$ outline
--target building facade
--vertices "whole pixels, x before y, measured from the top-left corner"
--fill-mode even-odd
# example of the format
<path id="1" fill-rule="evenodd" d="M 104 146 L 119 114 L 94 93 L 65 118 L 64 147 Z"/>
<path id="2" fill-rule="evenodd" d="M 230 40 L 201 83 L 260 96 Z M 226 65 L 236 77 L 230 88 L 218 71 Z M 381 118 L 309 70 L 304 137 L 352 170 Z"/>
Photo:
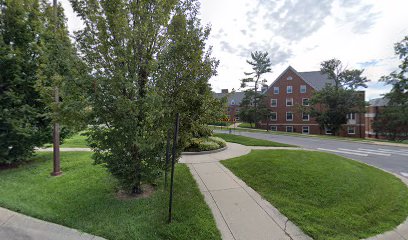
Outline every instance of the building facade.
<path id="1" fill-rule="evenodd" d="M 305 72 L 297 72 L 293 67 L 289 66 L 271 85 L 262 91 L 268 104 L 270 112 L 270 119 L 267 121 L 262 121 L 257 124 L 257 128 L 268 129 L 272 131 L 293 132 L 305 134 L 331 134 L 330 131 L 320 128 L 319 124 L 309 115 L 301 111 L 301 108 L 305 108 L 309 107 L 309 101 L 315 92 L 321 90 L 328 84 L 334 84 L 334 81 L 327 78 L 327 76 L 319 71 Z M 339 135 L 346 137 L 355 137 L 364 138 L 366 130 L 365 127 L 365 118 L 364 113 L 352 113 L 347 114 L 348 123 L 342 126 Z M 226 113 L 230 118 L 239 121 L 238 113 L 240 104 L 244 96 L 244 92 L 227 93 L 229 91 L 224 89 L 222 93 L 216 93 L 215 97 L 219 98 L 227 96 L 228 106 Z M 365 96 L 364 91 L 357 92 L 363 100 Z"/>
<path id="2" fill-rule="evenodd" d="M 293 68 L 289 66 L 269 87 L 265 92 L 271 113 L 270 121 L 264 121 L 260 122 L 259 127 L 264 129 L 268 129 L 274 131 L 293 132 L 307 134 L 331 134 L 330 131 L 320 128 L 319 124 L 308 114 L 301 111 L 301 108 L 305 108 L 309 107 L 309 101 L 315 92 L 321 90 L 328 84 L 334 84 L 333 80 L 328 79 L 328 77 L 319 71 L 307 72 L 298 72 Z M 365 123 L 364 114 L 356 113 L 349 113 L 347 116 L 348 120 L 347 124 L 343 125 L 339 133 L 340 136 L 355 137 L 364 137 L 365 127 Z M 357 93 L 364 99 L 364 92 Z"/>
<path id="3" fill-rule="evenodd" d="M 365 133 L 367 138 L 378 138 L 382 139 L 386 137 L 380 135 L 379 133 L 374 131 L 373 125 L 375 118 L 388 104 L 389 100 L 385 98 L 377 98 L 369 101 L 369 106 L 367 106 L 366 111 L 365 117 L 366 119 L 366 126 Z"/>
<path id="4" fill-rule="evenodd" d="M 234 92 L 236 91 L 231 92 L 230 93 L 228 89 L 222 89 L 221 93 L 214 93 L 214 97 L 220 99 L 225 97 L 227 101 L 227 105 L 225 111 L 225 113 L 229 122 L 235 122 L 239 121 L 239 116 L 238 116 L 240 108 L 241 107 L 239 107 L 245 94 L 244 92 Z"/>

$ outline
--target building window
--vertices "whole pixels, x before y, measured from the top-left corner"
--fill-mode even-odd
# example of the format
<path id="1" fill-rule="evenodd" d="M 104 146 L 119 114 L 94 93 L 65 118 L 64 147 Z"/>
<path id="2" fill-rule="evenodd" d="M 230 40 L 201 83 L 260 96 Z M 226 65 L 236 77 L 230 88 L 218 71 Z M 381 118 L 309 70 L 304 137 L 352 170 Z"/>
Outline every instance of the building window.
<path id="1" fill-rule="evenodd" d="M 236 113 L 237 114 L 238 114 L 240 109 L 238 108 L 237 107 L 235 111 Z"/>
<path id="2" fill-rule="evenodd" d="M 293 98 L 286 98 L 286 106 L 293 106 Z"/>
<path id="3" fill-rule="evenodd" d="M 333 135 L 331 134 L 333 133 L 331 129 L 327 128 L 325 128 L 325 134 L 329 135 Z"/>
<path id="4" fill-rule="evenodd" d="M 273 121 L 277 121 L 277 112 L 271 112 L 270 116 L 270 120 Z"/>
<path id="5" fill-rule="evenodd" d="M 275 87 L 273 88 L 274 92 L 273 90 L 274 94 L 279 94 L 279 87 Z"/>
<path id="6" fill-rule="evenodd" d="M 231 110 L 231 108 L 229 106 L 227 109 L 227 112 L 230 112 Z"/>
<path id="7" fill-rule="evenodd" d="M 310 115 L 306 113 L 302 113 L 302 120 L 305 121 L 309 121 L 310 119 Z"/>
<path id="8" fill-rule="evenodd" d="M 355 116 L 356 118 L 355 113 L 350 113 L 348 114 L 347 115 L 347 119 L 350 120 L 355 120 Z"/>
<path id="9" fill-rule="evenodd" d="M 237 117 L 239 116 L 235 117 L 235 121 L 239 121 L 239 117 Z"/>
<path id="10" fill-rule="evenodd" d="M 306 85 L 301 85 L 300 88 L 300 93 L 306 93 Z"/>
<path id="11" fill-rule="evenodd" d="M 277 107 L 277 99 L 271 99 L 271 107 Z"/>
<path id="12" fill-rule="evenodd" d="M 293 132 L 293 126 L 286 126 L 286 132 Z"/>
<path id="13" fill-rule="evenodd" d="M 355 127 L 353 127 L 349 126 L 348 129 L 348 134 L 353 135 L 355 134 Z"/>
<path id="14" fill-rule="evenodd" d="M 277 126 L 275 125 L 271 125 L 270 128 L 271 131 L 277 131 Z"/>
<path id="15" fill-rule="evenodd" d="M 235 105 L 235 100 L 232 100 L 231 103 L 231 105 Z"/>
<path id="16" fill-rule="evenodd" d="M 287 93 L 292 93 L 293 91 L 293 87 L 291 86 L 287 86 Z"/>
<path id="17" fill-rule="evenodd" d="M 290 75 L 288 78 L 287 76 L 287 80 L 292 80 L 293 79 Z"/>
<path id="18" fill-rule="evenodd" d="M 308 126 L 302 126 L 302 133 L 305 134 L 309 134 L 310 130 L 310 127 Z"/>
<path id="19" fill-rule="evenodd" d="M 293 121 L 293 113 L 291 112 L 286 112 L 286 121 Z"/>
<path id="20" fill-rule="evenodd" d="M 303 98 L 302 101 L 302 105 L 305 106 L 309 106 L 310 102 L 309 104 L 309 99 L 307 98 Z"/>

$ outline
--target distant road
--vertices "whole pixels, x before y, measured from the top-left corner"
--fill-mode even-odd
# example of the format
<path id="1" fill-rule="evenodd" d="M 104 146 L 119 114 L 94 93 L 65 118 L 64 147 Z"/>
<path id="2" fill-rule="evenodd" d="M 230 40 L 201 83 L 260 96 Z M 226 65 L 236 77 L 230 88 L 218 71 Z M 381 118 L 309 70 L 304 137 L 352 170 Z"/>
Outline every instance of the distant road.
<path id="1" fill-rule="evenodd" d="M 249 132 L 233 131 L 233 134 L 246 136 L 254 138 L 263 139 L 287 144 L 296 145 L 305 148 L 328 152 L 366 163 L 397 174 L 404 177 L 408 178 L 408 148 L 373 144 L 367 143 L 342 141 L 342 140 L 323 139 L 311 137 L 291 136 Z M 227 131 L 221 131 L 225 133 Z"/>

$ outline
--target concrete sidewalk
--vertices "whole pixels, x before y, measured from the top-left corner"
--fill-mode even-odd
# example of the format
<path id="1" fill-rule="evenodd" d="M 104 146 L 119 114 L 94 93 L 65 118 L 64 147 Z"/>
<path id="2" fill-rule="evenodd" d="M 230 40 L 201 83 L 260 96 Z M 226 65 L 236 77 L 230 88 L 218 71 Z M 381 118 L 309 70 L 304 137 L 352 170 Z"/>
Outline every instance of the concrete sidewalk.
<path id="1" fill-rule="evenodd" d="M 250 240 L 255 239 L 259 240 L 266 239 L 270 240 L 291 239 L 295 240 L 300 239 L 311 239 L 268 202 L 221 164 L 218 161 L 247 154 L 253 149 L 286 149 L 301 150 L 297 148 L 249 147 L 232 143 L 227 143 L 228 148 L 225 151 L 206 155 L 183 155 L 180 161 L 188 165 L 201 191 L 204 195 L 207 203 L 211 209 L 223 239 L 227 240 L 234 239 Z"/>
<path id="2" fill-rule="evenodd" d="M 105 240 L 103 238 L 80 232 L 77 230 L 66 227 L 27 216 L 0 207 L 0 239 L 3 240 Z"/>

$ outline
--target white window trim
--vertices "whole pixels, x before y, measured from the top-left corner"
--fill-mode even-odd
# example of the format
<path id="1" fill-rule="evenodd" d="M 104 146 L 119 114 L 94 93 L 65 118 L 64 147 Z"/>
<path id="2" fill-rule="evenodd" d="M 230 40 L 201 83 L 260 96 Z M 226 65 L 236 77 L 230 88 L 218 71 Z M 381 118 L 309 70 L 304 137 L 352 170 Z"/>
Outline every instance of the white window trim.
<path id="1" fill-rule="evenodd" d="M 291 94 L 293 93 L 293 86 L 287 86 L 286 91 L 286 93 Z M 289 90 L 289 89 L 291 89 L 290 93 Z"/>
<path id="2" fill-rule="evenodd" d="M 277 126 L 275 125 L 271 125 L 270 128 L 271 131 L 277 131 Z M 273 128 L 276 130 L 271 129 Z"/>
<path id="3" fill-rule="evenodd" d="M 286 126 L 286 132 L 294 132 L 293 129 L 294 130 L 293 126 Z M 288 128 L 291 128 L 292 130 L 292 131 L 288 131 Z"/>
<path id="4" fill-rule="evenodd" d="M 277 107 L 278 103 L 278 99 L 272 99 L 271 100 L 271 104 L 270 102 L 271 107 Z M 272 104 L 273 100 L 275 100 L 276 104 L 277 105 L 274 105 Z"/>
<path id="5" fill-rule="evenodd" d="M 327 131 L 329 130 L 326 128 L 325 130 L 325 134 L 328 135 L 332 135 L 332 133 Z"/>
<path id="6" fill-rule="evenodd" d="M 350 135 L 355 135 L 356 133 L 356 128 L 353 126 L 348 126 L 347 130 L 347 134 Z M 352 128 L 353 129 L 353 133 L 351 133 L 348 131 Z"/>
<path id="7" fill-rule="evenodd" d="M 273 93 L 275 94 L 279 94 L 280 92 L 280 88 L 278 87 L 273 87 Z M 277 92 L 274 91 L 277 90 Z"/>
<path id="8" fill-rule="evenodd" d="M 270 120 L 273 121 L 277 121 L 278 117 L 277 112 L 272 112 L 271 113 L 271 117 L 273 113 L 275 113 L 276 118 L 274 119 L 273 120 L 270 116 Z"/>
<path id="9" fill-rule="evenodd" d="M 288 80 L 293 80 L 293 77 L 292 76 L 288 76 L 287 79 Z"/>
<path id="10" fill-rule="evenodd" d="M 300 93 L 306 93 L 307 91 L 307 86 L 305 85 L 300 85 Z M 302 92 L 302 86 L 304 86 L 304 90 L 306 91 Z"/>
<path id="11" fill-rule="evenodd" d="M 347 119 L 350 120 L 356 120 L 356 113 L 351 113 L 347 114 Z"/>
<path id="12" fill-rule="evenodd" d="M 294 116 L 293 112 L 286 112 L 286 121 L 293 121 L 294 117 Z M 288 119 L 288 113 L 291 113 L 292 117 L 292 119 Z"/>
<path id="13" fill-rule="evenodd" d="M 309 98 L 302 98 L 302 105 L 305 106 L 310 106 Z M 308 102 L 308 104 L 306 105 L 304 105 L 304 100 L 307 100 Z"/>
<path id="14" fill-rule="evenodd" d="M 308 117 L 306 121 L 304 118 L 303 119 L 304 113 L 302 113 L 302 120 L 306 122 L 307 121 L 310 121 L 310 114 L 307 114 Z"/>
<path id="15" fill-rule="evenodd" d="M 286 106 L 293 106 L 294 105 L 294 101 L 293 98 L 286 98 Z M 288 99 L 291 99 L 291 103 L 293 104 L 289 105 L 288 104 Z"/>
<path id="16" fill-rule="evenodd" d="M 310 134 L 310 126 L 302 126 L 302 134 L 306 134 Z M 309 129 L 307 131 L 307 133 L 304 132 L 304 128 L 305 128 Z"/>

